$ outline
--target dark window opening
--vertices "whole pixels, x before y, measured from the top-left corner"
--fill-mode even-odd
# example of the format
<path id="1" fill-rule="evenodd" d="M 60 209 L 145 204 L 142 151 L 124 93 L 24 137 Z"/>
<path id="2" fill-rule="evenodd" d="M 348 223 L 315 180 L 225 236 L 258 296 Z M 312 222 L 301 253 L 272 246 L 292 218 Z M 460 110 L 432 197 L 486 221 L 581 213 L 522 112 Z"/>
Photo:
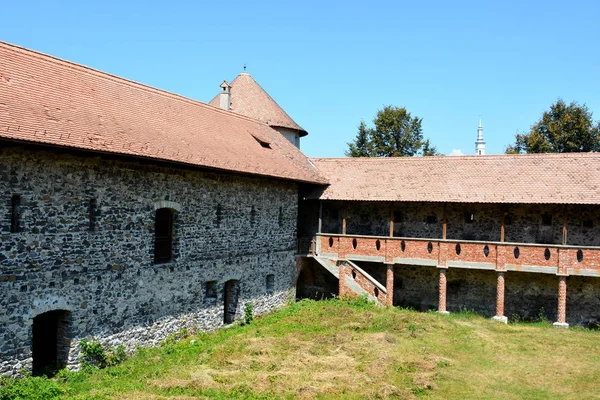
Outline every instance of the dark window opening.
<path id="1" fill-rule="evenodd" d="M 354 268 L 351 272 L 351 275 L 353 279 L 356 279 L 357 275 L 357 273 L 355 269 Z"/>
<path id="2" fill-rule="evenodd" d="M 155 223 L 155 236 L 154 259 L 154 263 L 157 264 L 169 262 L 173 259 L 173 234 L 174 210 L 167 208 L 163 208 L 156 210 Z"/>
<path id="3" fill-rule="evenodd" d="M 252 227 L 254 227 L 256 223 L 256 214 L 257 214 L 256 210 L 254 206 L 251 207 L 250 218 L 250 222 Z"/>
<path id="4" fill-rule="evenodd" d="M 543 213 L 541 217 L 541 222 L 542 226 L 551 226 L 552 224 L 552 215 L 547 213 Z"/>
<path id="5" fill-rule="evenodd" d="M 394 211 L 393 214 L 393 222 L 396 223 L 402 223 L 403 221 L 403 213 L 400 211 Z"/>
<path id="6" fill-rule="evenodd" d="M 378 297 L 379 295 L 379 289 L 376 287 L 375 287 L 373 292 L 375 297 Z"/>
<path id="7" fill-rule="evenodd" d="M 205 285 L 205 292 L 204 301 L 213 301 L 217 299 L 217 282 L 215 281 L 207 281 Z"/>
<path id="8" fill-rule="evenodd" d="M 267 294 L 271 294 L 274 293 L 274 278 L 275 278 L 274 274 L 268 274 L 266 277 L 266 292 Z"/>
<path id="9" fill-rule="evenodd" d="M 513 251 L 514 258 L 517 259 L 518 259 L 520 255 L 520 251 L 518 247 L 515 247 Z"/>
<path id="10" fill-rule="evenodd" d="M 97 206 L 96 199 L 90 199 L 88 205 L 88 211 L 89 227 L 89 231 L 91 232 L 95 231 L 96 227 L 96 218 Z"/>
<path id="11" fill-rule="evenodd" d="M 474 223 L 475 219 L 474 218 L 474 213 L 470 212 L 465 212 L 464 215 L 464 222 L 468 224 Z"/>
<path id="12" fill-rule="evenodd" d="M 483 250 L 485 257 L 488 257 L 489 255 L 489 246 L 487 245 L 485 245 Z"/>
<path id="13" fill-rule="evenodd" d="M 331 236 L 328 241 L 329 248 L 332 248 L 334 243 L 334 240 Z"/>
<path id="14" fill-rule="evenodd" d="M 582 262 L 583 260 L 583 252 L 580 248 L 577 252 L 577 260 L 578 262 Z"/>
<path id="15" fill-rule="evenodd" d="M 551 253 L 549 249 L 547 247 L 544 252 L 544 256 L 545 260 L 549 260 L 551 256 Z"/>
<path id="16" fill-rule="evenodd" d="M 589 219 L 588 220 L 584 220 L 582 224 L 584 228 L 592 228 L 594 227 L 594 223 L 593 220 Z"/>
<path id="17" fill-rule="evenodd" d="M 37 376 L 41 375 L 52 376 L 61 369 L 66 367 L 70 345 L 69 325 L 70 313 L 62 310 L 57 310 L 44 313 L 37 316 L 33 319 L 32 332 L 32 373 Z"/>
<path id="18" fill-rule="evenodd" d="M 21 195 L 13 195 L 11 201 L 11 218 L 10 233 L 16 233 L 20 232 L 20 213 Z"/>
<path id="19" fill-rule="evenodd" d="M 223 216 L 223 212 L 221 204 L 218 204 L 216 208 L 216 214 L 215 225 L 218 229 L 220 227 L 222 222 Z"/>
<path id="20" fill-rule="evenodd" d="M 437 222 L 437 216 L 433 215 L 431 215 L 426 217 L 426 223 L 429 224 L 436 224 Z"/>
<path id="21" fill-rule="evenodd" d="M 356 238 L 353 238 L 352 243 L 353 250 L 354 249 L 358 248 L 357 247 L 357 242 Z"/>
<path id="22" fill-rule="evenodd" d="M 240 291 L 239 281 L 235 280 L 230 280 L 225 283 L 224 290 L 224 324 L 230 324 L 234 322 L 237 311 L 238 304 Z"/>
<path id="23" fill-rule="evenodd" d="M 428 242 L 427 249 L 428 253 L 432 253 L 433 247 L 433 246 L 432 242 Z"/>
<path id="24" fill-rule="evenodd" d="M 406 249 L 406 244 L 404 240 L 402 240 L 401 243 L 401 250 L 403 253 Z"/>
<path id="25" fill-rule="evenodd" d="M 461 246 L 460 244 L 456 244 L 455 249 L 456 254 L 459 255 L 461 254 Z"/>
<path id="26" fill-rule="evenodd" d="M 376 249 L 378 252 L 381 248 L 381 243 L 379 239 L 377 239 L 375 245 L 376 245 Z"/>
<path id="27" fill-rule="evenodd" d="M 279 207 L 278 218 L 278 223 L 279 227 L 282 227 L 283 225 L 283 219 L 284 221 L 283 214 L 283 210 L 281 206 Z"/>

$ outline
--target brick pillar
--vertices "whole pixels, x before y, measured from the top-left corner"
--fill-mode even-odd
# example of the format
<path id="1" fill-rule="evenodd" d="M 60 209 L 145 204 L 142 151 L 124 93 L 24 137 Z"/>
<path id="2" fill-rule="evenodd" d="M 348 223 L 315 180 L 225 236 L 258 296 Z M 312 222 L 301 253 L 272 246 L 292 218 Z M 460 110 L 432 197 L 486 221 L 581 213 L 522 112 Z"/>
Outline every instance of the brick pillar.
<path id="1" fill-rule="evenodd" d="M 504 316 L 505 292 L 505 279 L 504 272 L 498 272 L 497 279 L 497 286 L 496 309 L 496 314 L 493 319 L 500 322 L 507 323 L 508 321 L 506 316 Z"/>
<path id="2" fill-rule="evenodd" d="M 553 325 L 560 328 L 568 328 L 569 324 L 566 321 L 566 313 L 567 291 L 567 285 L 566 280 L 567 276 L 559 276 L 558 295 L 558 304 L 557 321 Z"/>
<path id="3" fill-rule="evenodd" d="M 339 273 L 339 279 L 338 296 L 341 297 L 346 294 L 345 279 L 345 262 L 343 261 L 338 261 Z"/>
<path id="4" fill-rule="evenodd" d="M 393 302 L 394 280 L 394 264 L 386 264 L 387 269 L 386 274 L 386 292 L 387 290 L 386 305 L 388 305 L 393 306 Z"/>
<path id="5" fill-rule="evenodd" d="M 446 303 L 447 281 L 447 276 L 446 278 L 447 268 L 439 268 L 439 298 L 438 313 L 446 314 L 450 313 L 446 310 Z"/>

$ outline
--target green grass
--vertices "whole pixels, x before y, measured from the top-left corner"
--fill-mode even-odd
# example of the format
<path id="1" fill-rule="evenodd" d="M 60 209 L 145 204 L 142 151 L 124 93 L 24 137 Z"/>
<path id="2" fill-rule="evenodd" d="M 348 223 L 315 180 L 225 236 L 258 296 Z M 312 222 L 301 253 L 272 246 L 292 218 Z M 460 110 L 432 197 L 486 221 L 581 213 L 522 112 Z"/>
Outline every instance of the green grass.
<path id="1" fill-rule="evenodd" d="M 548 322 L 500 324 L 468 312 L 447 315 L 373 306 L 360 300 L 348 301 L 335 300 L 317 302 L 301 301 L 268 316 L 256 318 L 251 324 L 192 336 L 180 341 L 168 341 L 163 346 L 138 350 L 136 355 L 119 365 L 102 370 L 75 373 L 63 372 L 53 380 L 34 379 L 4 380 L 0 389 L 0 399 L 30 398 L 113 399 L 307 399 L 420 398 L 445 399 L 600 399 L 600 332 L 581 329 L 555 330 Z"/>

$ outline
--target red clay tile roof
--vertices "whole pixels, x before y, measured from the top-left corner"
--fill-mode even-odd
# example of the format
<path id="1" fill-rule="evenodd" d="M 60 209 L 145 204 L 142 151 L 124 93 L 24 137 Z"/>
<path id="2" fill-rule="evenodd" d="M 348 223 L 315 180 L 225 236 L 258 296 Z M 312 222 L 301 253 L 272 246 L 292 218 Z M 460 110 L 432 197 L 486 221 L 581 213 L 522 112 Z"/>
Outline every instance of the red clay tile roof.
<path id="1" fill-rule="evenodd" d="M 307 132 L 294 121 L 269 95 L 248 73 L 243 72 L 234 79 L 230 84 L 230 97 L 231 111 L 264 122 L 270 126 L 287 128 L 299 131 L 300 136 L 306 136 Z M 208 103 L 219 108 L 220 105 L 220 93 Z"/>
<path id="2" fill-rule="evenodd" d="M 16 46 L 0 42 L 0 138 L 62 146 L 88 150 L 156 159 L 197 166 L 312 183 L 326 183 L 325 179 L 303 154 L 280 134 L 262 122 L 229 112 L 186 98 Z M 255 138 L 270 144 L 271 149 L 263 148 Z"/>
<path id="3" fill-rule="evenodd" d="M 310 159 L 330 181 L 330 185 L 321 193 L 314 193 L 308 197 L 330 200 L 429 202 L 478 203 L 524 203 L 569 204 L 600 204 L 600 153 L 571 153 L 563 154 L 508 155 L 376 158 L 316 159 Z"/>

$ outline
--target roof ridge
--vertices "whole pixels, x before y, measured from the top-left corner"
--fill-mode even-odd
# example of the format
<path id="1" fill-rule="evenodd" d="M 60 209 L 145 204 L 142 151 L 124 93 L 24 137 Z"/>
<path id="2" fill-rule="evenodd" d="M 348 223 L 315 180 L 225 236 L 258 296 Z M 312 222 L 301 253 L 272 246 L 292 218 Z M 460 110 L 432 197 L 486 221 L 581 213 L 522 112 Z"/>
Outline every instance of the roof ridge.
<path id="1" fill-rule="evenodd" d="M 198 105 L 212 111 L 233 116 L 242 119 L 254 122 L 263 125 L 270 126 L 264 122 L 257 119 L 240 114 L 227 112 L 227 111 L 203 102 L 171 92 L 167 90 L 158 88 L 127 78 L 123 77 L 85 65 L 71 61 L 35 50 L 30 49 L 17 45 L 5 42 L 0 39 L 0 47 L 4 47 L 13 50 L 18 51 L 26 55 L 72 68 L 82 72 L 93 74 L 100 77 L 124 83 L 130 86 L 156 93 L 189 103 Z"/>
<path id="2" fill-rule="evenodd" d="M 481 160 L 495 158 L 550 158 L 548 157 L 557 158 L 566 157 L 570 158 L 585 157 L 600 157 L 600 152 L 570 152 L 566 153 L 541 153 L 519 154 L 499 154 L 473 155 L 449 156 L 450 155 L 428 156 L 410 156 L 388 157 L 310 157 L 310 160 L 323 161 L 321 162 L 334 161 L 371 162 L 387 160 L 435 160 L 458 159 L 474 159 Z"/>

